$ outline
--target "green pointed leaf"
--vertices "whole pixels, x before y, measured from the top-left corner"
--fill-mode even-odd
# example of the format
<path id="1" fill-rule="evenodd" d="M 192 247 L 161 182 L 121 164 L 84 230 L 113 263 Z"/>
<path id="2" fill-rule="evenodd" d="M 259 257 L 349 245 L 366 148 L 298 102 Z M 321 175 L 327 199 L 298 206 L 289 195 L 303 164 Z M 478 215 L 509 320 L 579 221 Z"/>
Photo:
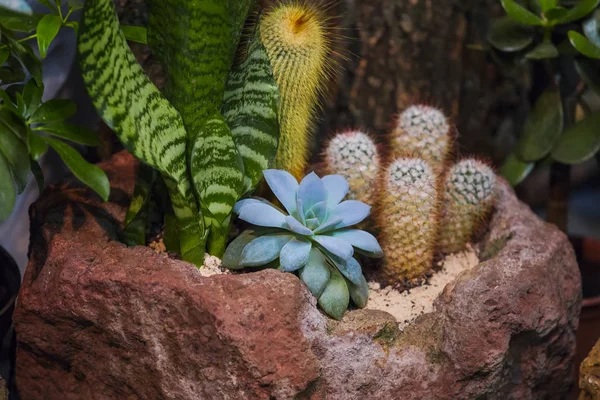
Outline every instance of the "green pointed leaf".
<path id="1" fill-rule="evenodd" d="M 3 100 L 0 103 L 2 106 L 2 108 L 6 108 L 14 112 L 17 112 L 17 109 L 10 98 L 9 94 L 5 91 L 1 89 L 0 90 L 0 100 Z"/>
<path id="2" fill-rule="evenodd" d="M 536 163 L 532 162 L 526 162 L 519 160 L 517 156 L 512 152 L 505 160 L 503 164 L 500 169 L 500 174 L 508 181 L 511 186 L 515 187 L 525 179 L 533 169 Z"/>
<path id="3" fill-rule="evenodd" d="M 28 129 L 27 135 L 29 151 L 30 155 L 33 160 L 38 160 L 48 149 L 48 145 L 37 133 L 30 129 Z"/>
<path id="4" fill-rule="evenodd" d="M 515 21 L 522 24 L 526 25 L 537 26 L 541 26 L 545 24 L 542 19 L 525 8 L 514 1 L 516 0 L 501 0 L 501 3 L 507 14 Z"/>
<path id="5" fill-rule="evenodd" d="M 350 298 L 348 288 L 345 280 L 341 274 L 335 269 L 331 269 L 331 277 L 324 291 L 318 299 L 318 303 L 325 313 L 337 320 L 341 320 L 348 307 Z"/>
<path id="6" fill-rule="evenodd" d="M 600 96 L 600 68 L 597 62 L 586 58 L 579 58 L 574 60 L 575 66 L 579 74 L 588 87 L 593 90 L 596 94 Z"/>
<path id="7" fill-rule="evenodd" d="M 19 117 L 13 112 L 8 108 L 4 107 L 0 107 L 0 129 L 7 130 L 11 132 L 22 141 L 25 143 L 27 136 L 27 127 L 20 117 Z"/>
<path id="8" fill-rule="evenodd" d="M 25 104 L 23 100 L 22 94 L 16 91 L 15 96 L 17 104 L 17 110 L 19 115 L 24 115 L 25 111 Z"/>
<path id="9" fill-rule="evenodd" d="M 21 65 L 18 60 L 14 58 L 10 58 L 6 64 L 0 68 L 0 81 L 3 86 L 9 84 L 18 82 L 22 82 L 25 78 L 25 73 Z M 6 89 L 10 91 L 12 87 L 10 86 Z"/>
<path id="10" fill-rule="evenodd" d="M 110 189 L 109 182 L 107 177 L 103 170 L 96 166 L 85 161 L 81 155 L 74 149 L 68 145 L 60 141 L 46 137 L 42 139 L 55 150 L 65 164 L 74 175 L 98 194 L 104 201 L 108 200 Z"/>
<path id="11" fill-rule="evenodd" d="M 489 42 L 496 48 L 502 51 L 509 52 L 514 52 L 522 50 L 533 42 L 535 31 L 529 26 L 520 24 L 507 17 L 502 17 L 492 21 L 488 37 Z"/>
<path id="12" fill-rule="evenodd" d="M 0 153 L 0 222 L 6 221 L 13 211 L 16 200 L 16 194 L 8 163 L 1 151 Z"/>
<path id="13" fill-rule="evenodd" d="M 596 59 L 600 59 L 600 47 L 595 46 L 592 42 L 589 41 L 586 37 L 575 31 L 569 31 L 568 36 L 571 43 L 580 53 L 590 58 Z"/>
<path id="14" fill-rule="evenodd" d="M 23 99 L 25 107 L 25 111 L 23 114 L 24 118 L 28 118 L 40 107 L 44 88 L 43 86 L 38 86 L 34 79 L 30 79 L 25 85 L 23 92 Z"/>
<path id="15" fill-rule="evenodd" d="M 527 117 L 521 136 L 517 145 L 517 154 L 520 159 L 524 161 L 536 161 L 546 156 L 550 151 L 563 130 L 563 111 L 562 102 L 559 91 L 550 89 L 540 95 L 531 111 Z"/>
<path id="16" fill-rule="evenodd" d="M 585 35 L 595 46 L 600 47 L 600 9 L 594 12 L 591 16 L 582 23 L 582 28 Z"/>
<path id="17" fill-rule="evenodd" d="M 525 57 L 529 59 L 533 59 L 538 60 L 544 59 L 555 58 L 559 56 L 558 49 L 549 41 L 544 41 L 539 44 L 533 49 L 527 53 Z"/>
<path id="18" fill-rule="evenodd" d="M 62 99 L 52 99 L 41 104 L 37 110 L 33 114 L 28 121 L 30 123 L 49 123 L 63 121 L 76 113 L 76 104 L 70 100 Z"/>
<path id="19" fill-rule="evenodd" d="M 13 39 L 7 36 L 8 45 L 17 55 L 19 59 L 35 80 L 38 85 L 43 85 L 42 78 L 42 71 L 41 62 L 38 57 L 34 55 L 30 47 L 28 46 L 24 46 L 20 43 Z"/>
<path id="20" fill-rule="evenodd" d="M 31 167 L 31 171 L 36 181 L 38 188 L 39 193 L 43 192 L 44 184 L 44 178 L 42 170 L 40 166 L 37 161 L 36 161 L 32 159 L 30 161 Z"/>
<path id="21" fill-rule="evenodd" d="M 16 133 L 14 124 L 19 122 L 18 118 L 14 118 L 12 113 L 6 109 L 0 109 L 0 149 L 9 165 L 15 183 L 17 188 L 17 193 L 21 193 L 25 189 L 29 175 L 30 170 L 29 155 L 26 143 L 20 135 Z M 27 129 L 24 125 L 21 129 Z"/>
<path id="22" fill-rule="evenodd" d="M 600 148 L 600 113 L 596 112 L 588 116 L 574 125 L 566 129 L 552 151 L 551 157 L 557 161 L 566 164 L 577 164 L 586 161 L 595 155 Z"/>
<path id="23" fill-rule="evenodd" d="M 137 26 L 125 25 L 121 25 L 121 29 L 124 34 L 126 39 L 130 41 L 144 44 L 148 44 L 147 35 L 147 30 L 145 27 Z"/>
<path id="24" fill-rule="evenodd" d="M 70 11 L 75 11 L 83 8 L 83 1 L 81 0 L 68 0 L 68 6 Z"/>
<path id="25" fill-rule="evenodd" d="M 10 50 L 6 47 L 1 49 L 0 50 L 0 66 L 2 66 L 8 59 L 10 55 Z"/>
<path id="26" fill-rule="evenodd" d="M 37 14 L 27 15 L 15 13 L 0 7 L 0 19 L 2 22 L 2 26 L 7 29 L 12 31 L 30 33 L 35 30 L 37 25 L 39 21 L 43 16 L 43 14 Z"/>
<path id="27" fill-rule="evenodd" d="M 600 4 L 600 0 L 580 0 L 574 7 L 569 10 L 567 14 L 560 22 L 564 24 L 578 20 L 584 17 L 590 13 Z"/>
<path id="28" fill-rule="evenodd" d="M 279 131 L 277 116 L 279 97 L 279 91 L 273 75 L 267 54 L 259 38 L 255 37 L 250 43 L 247 58 L 233 69 L 228 77 L 222 109 L 225 120 L 232 131 L 233 140 L 243 160 L 244 166 L 244 184 L 243 193 L 250 191 L 262 180 L 262 171 L 272 167 L 277 150 Z"/>
<path id="29" fill-rule="evenodd" d="M 538 0 L 538 3 L 541 8 L 542 11 L 545 12 L 557 6 L 558 2 L 558 0 Z"/>
<path id="30" fill-rule="evenodd" d="M 568 15 L 568 11 L 566 8 L 562 7 L 553 7 L 555 8 L 551 8 L 546 11 L 544 11 L 544 17 L 549 21 L 554 24 L 559 22 Z"/>
<path id="31" fill-rule="evenodd" d="M 53 41 L 62 25 L 62 19 L 57 15 L 47 14 L 42 17 L 37 26 L 37 39 L 39 51 L 42 58 L 46 58 L 47 51 L 52 41 Z"/>
<path id="32" fill-rule="evenodd" d="M 82 126 L 63 121 L 61 122 L 44 125 L 34 128 L 35 130 L 44 131 L 54 136 L 62 138 L 70 141 L 76 143 L 88 146 L 97 146 L 101 144 L 96 132 Z"/>
<path id="33" fill-rule="evenodd" d="M 55 3 L 51 0 L 36 0 L 40 3 L 47 7 L 55 13 L 57 12 Z"/>

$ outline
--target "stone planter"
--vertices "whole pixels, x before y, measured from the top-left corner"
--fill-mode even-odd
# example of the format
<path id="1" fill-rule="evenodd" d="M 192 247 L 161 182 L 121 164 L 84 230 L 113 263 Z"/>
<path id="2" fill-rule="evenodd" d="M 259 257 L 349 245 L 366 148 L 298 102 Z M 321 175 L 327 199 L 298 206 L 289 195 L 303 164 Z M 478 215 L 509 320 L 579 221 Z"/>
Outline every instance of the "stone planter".
<path id="1" fill-rule="evenodd" d="M 104 166 L 113 186 L 110 202 L 102 205 L 90 192 L 74 185 L 50 188 L 31 209 L 31 256 L 14 317 L 17 333 L 17 384 L 23 399 L 135 398 L 152 399 L 266 399 L 270 398 L 355 399 L 523 399 L 559 398 L 569 390 L 581 293 L 580 278 L 572 248 L 563 233 L 541 221 L 502 183 L 498 207 L 484 240 L 477 245 L 484 260 L 446 286 L 433 309 L 400 332 L 392 315 L 382 311 L 362 310 L 349 312 L 340 323 L 329 319 L 317 309 L 314 299 L 295 276 L 271 270 L 247 274 L 204 277 L 190 264 L 165 257 L 145 247 L 128 248 L 116 241 L 133 186 L 135 162 L 127 153 L 120 153 Z"/>

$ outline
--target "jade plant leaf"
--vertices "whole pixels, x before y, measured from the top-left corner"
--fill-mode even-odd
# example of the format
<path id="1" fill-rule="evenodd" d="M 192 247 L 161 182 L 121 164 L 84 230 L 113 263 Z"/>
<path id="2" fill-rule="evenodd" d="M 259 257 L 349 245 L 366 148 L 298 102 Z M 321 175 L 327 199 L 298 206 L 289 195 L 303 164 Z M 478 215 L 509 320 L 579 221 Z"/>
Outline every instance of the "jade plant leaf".
<path id="1" fill-rule="evenodd" d="M 589 14 L 600 4 L 600 0 L 580 0 L 573 8 L 569 9 L 567 14 L 560 22 L 564 24 L 578 20 L 584 17 Z"/>
<path id="2" fill-rule="evenodd" d="M 569 31 L 568 36 L 571 43 L 580 53 L 590 58 L 596 59 L 600 59 L 600 47 L 596 46 L 588 39 L 586 37 L 575 31 Z"/>
<path id="3" fill-rule="evenodd" d="M 11 214 L 16 201 L 16 193 L 13 181 L 12 179 L 8 162 L 2 152 L 0 152 L 0 222 L 6 221 Z"/>
<path id="4" fill-rule="evenodd" d="M 519 4 L 514 0 L 501 0 L 502 5 L 509 17 L 510 17 L 515 21 L 522 24 L 526 25 L 537 26 L 541 26 L 545 23 L 541 18 L 525 8 Z"/>
<path id="5" fill-rule="evenodd" d="M 529 59 L 540 60 L 542 59 L 555 58 L 559 56 L 559 52 L 557 48 L 549 41 L 544 41 L 537 45 L 537 46 L 527 53 L 525 57 Z"/>
<path id="6" fill-rule="evenodd" d="M 493 20 L 488 35 L 488 39 L 492 46 L 502 51 L 509 52 L 514 52 L 522 50 L 531 44 L 533 41 L 535 34 L 534 30 L 529 26 L 520 24 L 506 16 Z"/>
<path id="7" fill-rule="evenodd" d="M 508 181 L 511 186 L 516 186 L 524 180 L 534 168 L 535 164 L 534 162 L 528 162 L 522 161 L 512 152 L 506 159 L 500 169 L 500 174 Z"/>
<path id="8" fill-rule="evenodd" d="M 554 148 L 551 155 L 554 160 L 567 164 L 577 164 L 587 160 L 594 156 L 600 148 L 600 119 L 600 113 L 596 112 L 588 116 L 574 125 L 566 129 Z"/>
<path id="9" fill-rule="evenodd" d="M 224 117 L 231 130 L 234 142 L 244 162 L 244 193 L 248 192 L 257 185 L 262 178 L 264 170 L 272 167 L 277 149 L 279 134 L 277 115 L 279 93 L 265 49 L 257 34 L 248 46 L 248 54 L 245 60 L 233 68 L 228 77 L 225 89 L 222 110 Z"/>
<path id="10" fill-rule="evenodd" d="M 527 117 L 521 136 L 517 145 L 517 156 L 523 161 L 536 161 L 546 156 L 550 151 L 563 130 L 563 111 L 562 102 L 559 91 L 555 89 L 549 89 L 540 95 L 531 111 Z"/>
<path id="11" fill-rule="evenodd" d="M 543 12 L 545 12 L 557 6 L 558 2 L 558 0 L 538 0 L 538 3 L 541 8 Z"/>
<path id="12" fill-rule="evenodd" d="M 543 13 L 545 18 L 553 25 L 558 23 L 568 15 L 568 11 L 566 8 L 562 7 L 558 6 L 560 7 L 554 7 L 547 10 Z"/>

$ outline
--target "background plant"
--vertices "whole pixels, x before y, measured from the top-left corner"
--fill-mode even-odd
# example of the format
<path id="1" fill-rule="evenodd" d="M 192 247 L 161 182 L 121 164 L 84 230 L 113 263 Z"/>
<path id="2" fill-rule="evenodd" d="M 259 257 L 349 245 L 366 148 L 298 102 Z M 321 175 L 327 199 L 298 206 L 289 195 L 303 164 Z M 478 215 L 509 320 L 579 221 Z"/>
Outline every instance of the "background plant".
<path id="1" fill-rule="evenodd" d="M 532 62 L 536 68 L 532 76 L 534 88 L 538 88 L 531 111 L 527 118 L 515 150 L 506 160 L 501 170 L 502 174 L 514 185 L 522 181 L 537 163 L 551 164 L 550 192 L 551 196 L 548 206 L 548 220 L 556 224 L 565 231 L 567 227 L 566 215 L 569 183 L 570 165 L 577 164 L 595 156 L 600 148 L 600 113 L 591 109 L 582 96 L 588 88 L 600 95 L 599 61 L 600 57 L 600 0 L 561 1 L 555 0 L 538 0 L 519 3 L 514 0 L 502 0 L 502 5 L 507 15 L 492 22 L 488 37 L 492 57 L 510 72 Z"/>
<path id="2" fill-rule="evenodd" d="M 69 27 L 77 31 L 78 23 L 70 19 L 73 12 L 83 7 L 80 1 L 69 1 L 68 11 L 64 13 L 58 0 L 39 1 L 50 11 L 46 14 L 33 13 L 29 5 L 22 0 L 0 3 L 0 221 L 7 219 L 13 210 L 17 195 L 24 190 L 31 172 L 34 176 L 41 191 L 43 184 L 43 176 L 38 161 L 50 146 L 55 150 L 74 175 L 98 193 L 104 200 L 108 199 L 109 189 L 108 180 L 104 172 L 94 165 L 87 163 L 76 150 L 59 139 L 83 145 L 92 146 L 99 144 L 96 134 L 87 129 L 67 121 L 76 111 L 76 105 L 69 100 L 53 99 L 42 103 L 43 87 L 41 62 L 31 46 L 36 40 L 41 59 L 45 57 L 49 47 L 61 28 Z"/>

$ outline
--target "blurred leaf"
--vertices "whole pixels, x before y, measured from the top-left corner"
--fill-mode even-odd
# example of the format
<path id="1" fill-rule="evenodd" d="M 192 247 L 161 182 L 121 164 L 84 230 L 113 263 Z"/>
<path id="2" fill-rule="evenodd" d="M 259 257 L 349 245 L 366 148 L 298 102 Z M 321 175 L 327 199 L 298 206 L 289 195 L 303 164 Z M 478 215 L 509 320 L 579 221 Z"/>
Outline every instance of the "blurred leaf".
<path id="1" fill-rule="evenodd" d="M 66 23 L 65 22 L 65 26 L 73 28 L 75 34 L 78 34 L 79 27 L 79 23 L 76 21 L 71 21 Z"/>
<path id="2" fill-rule="evenodd" d="M 52 41 L 53 41 L 62 25 L 62 20 L 59 16 L 51 14 L 47 14 L 40 20 L 37 26 L 37 41 L 40 54 L 42 58 L 46 58 L 47 51 Z"/>
<path id="3" fill-rule="evenodd" d="M 0 49 L 0 66 L 4 64 L 8 59 L 10 55 L 10 50 L 7 48 L 4 48 Z"/>
<path id="4" fill-rule="evenodd" d="M 538 3 L 544 13 L 548 10 L 549 10 L 557 6 L 558 2 L 558 0 L 538 0 Z"/>
<path id="5" fill-rule="evenodd" d="M 515 21 L 522 24 L 534 26 L 540 26 L 544 25 L 544 21 L 538 16 L 534 14 L 522 6 L 518 4 L 515 0 L 501 0 L 502 5 L 508 15 Z"/>
<path id="6" fill-rule="evenodd" d="M 493 20 L 488 35 L 488 41 L 497 49 L 507 52 L 512 52 L 521 50 L 531 44 L 534 38 L 534 32 L 532 28 L 518 23 L 507 17 L 502 17 Z"/>
<path id="7" fill-rule="evenodd" d="M 512 152 L 506 159 L 500 169 L 500 174 L 508 181 L 511 186 L 515 187 L 525 179 L 533 169 L 536 163 L 530 162 L 526 162 L 519 160 L 517 156 Z"/>
<path id="8" fill-rule="evenodd" d="M 68 145 L 60 141 L 45 137 L 44 139 L 58 154 L 65 164 L 77 178 L 97 193 L 104 201 L 108 200 L 110 189 L 108 178 L 102 169 L 93 164 L 88 163 L 77 151 Z"/>
<path id="9" fill-rule="evenodd" d="M 557 47 L 557 49 L 561 55 L 572 56 L 579 55 L 578 51 L 575 49 L 568 38 L 566 38 L 560 42 L 556 47 Z"/>
<path id="10" fill-rule="evenodd" d="M 559 56 L 558 49 L 549 41 L 544 41 L 539 44 L 533 49 L 526 54 L 526 58 L 538 60 L 543 59 L 555 58 Z"/>
<path id="11" fill-rule="evenodd" d="M 575 21 L 584 17 L 593 11 L 597 7 L 600 2 L 600 0 L 580 0 L 573 8 L 569 9 L 567 15 L 559 23 L 564 24 Z"/>
<path id="12" fill-rule="evenodd" d="M 25 112 L 25 104 L 21 93 L 17 92 L 15 95 L 17 104 L 17 110 L 19 115 L 23 115 Z"/>
<path id="13" fill-rule="evenodd" d="M 42 104 L 30 118 L 28 122 L 31 123 L 47 123 L 63 121 L 76 113 L 76 106 L 74 102 L 64 99 L 52 99 Z"/>
<path id="14" fill-rule="evenodd" d="M 38 162 L 32 159 L 33 160 L 30 160 L 31 167 L 31 171 L 36 181 L 38 188 L 40 194 L 43 191 L 44 185 L 44 178 L 43 173 L 40 166 L 39 166 Z"/>
<path id="15" fill-rule="evenodd" d="M 56 12 L 56 5 L 50 0 L 36 0 L 40 3 L 47 7 L 51 10 L 55 12 Z"/>
<path id="16" fill-rule="evenodd" d="M 134 190 L 131 202 L 126 214 L 125 221 L 125 226 L 129 225 L 143 208 L 145 207 L 152 191 L 152 188 L 156 179 L 156 174 L 153 168 L 145 164 L 140 164 L 137 171 Z"/>
<path id="17" fill-rule="evenodd" d="M 4 9 L 0 8 L 0 18 L 2 22 L 2 26 L 7 29 L 12 31 L 29 33 L 35 30 L 38 22 L 42 18 L 43 14 L 39 14 L 25 15 L 12 13 Z"/>
<path id="18" fill-rule="evenodd" d="M 19 58 L 25 67 L 36 81 L 38 85 L 42 85 L 42 74 L 41 61 L 32 52 L 31 48 L 24 46 L 20 43 L 13 39 L 9 38 L 8 41 L 10 46 L 17 54 Z"/>
<path id="19" fill-rule="evenodd" d="M 600 10 L 596 10 L 591 17 L 585 20 L 582 24 L 582 28 L 585 35 L 592 43 L 598 47 L 600 47 Z"/>
<path id="20" fill-rule="evenodd" d="M 1 151 L 0 154 L 0 223 L 6 220 L 10 217 L 16 201 L 16 194 L 8 163 Z"/>
<path id="21" fill-rule="evenodd" d="M 27 138 L 27 126 L 21 118 L 8 108 L 4 107 L 0 107 L 0 128 L 9 131 L 18 138 L 24 143 L 26 142 Z"/>
<path id="22" fill-rule="evenodd" d="M 551 155 L 554 160 L 566 164 L 577 164 L 586 161 L 595 155 L 600 148 L 600 112 L 595 112 L 566 130 L 555 145 Z"/>
<path id="23" fill-rule="evenodd" d="M 593 90 L 596 94 L 600 96 L 600 68 L 598 67 L 598 63 L 592 60 L 584 58 L 574 59 L 575 66 L 579 74 L 588 87 Z"/>
<path id="24" fill-rule="evenodd" d="M 32 14 L 32 10 L 26 0 L 0 0 L 0 9 L 4 9 L 6 10 L 28 15 Z"/>
<path id="25" fill-rule="evenodd" d="M 553 22 L 559 22 L 568 14 L 568 10 L 566 8 L 562 7 L 554 7 L 544 12 L 544 16 L 548 21 Z"/>
<path id="26" fill-rule="evenodd" d="M 6 121 L 6 117 L 10 118 L 7 114 L 13 114 L 4 108 L 0 114 L 0 149 L 9 164 L 12 175 L 17 187 L 17 192 L 20 193 L 24 190 L 26 186 L 30 168 L 28 150 L 25 142 L 14 133 L 10 125 L 11 121 Z"/>
<path id="27" fill-rule="evenodd" d="M 145 44 L 148 44 L 147 37 L 147 30 L 145 27 L 137 26 L 125 25 L 121 25 L 121 29 L 123 32 L 127 40 L 134 42 Z"/>
<path id="28" fill-rule="evenodd" d="M 596 59 L 600 59 L 600 47 L 596 46 L 585 37 L 579 33 L 575 31 L 569 31 L 568 36 L 573 46 L 582 54 L 590 58 Z"/>
<path id="29" fill-rule="evenodd" d="M 69 10 L 74 11 L 78 10 L 83 8 L 83 1 L 81 0 L 68 0 L 68 2 Z"/>
<path id="30" fill-rule="evenodd" d="M 44 88 L 43 86 L 38 86 L 34 79 L 30 79 L 25 85 L 23 92 L 23 99 L 25 106 L 25 111 L 22 115 L 26 118 L 29 118 L 38 108 L 40 106 Z"/>
<path id="31" fill-rule="evenodd" d="M 80 144 L 88 146 L 97 146 L 101 144 L 96 132 L 82 126 L 63 121 L 63 122 L 44 125 L 34 128 L 36 130 L 44 131 L 58 137 Z"/>
<path id="32" fill-rule="evenodd" d="M 550 89 L 541 94 L 527 117 L 523 130 L 516 149 L 517 155 L 522 161 L 536 161 L 546 156 L 551 150 L 555 142 L 560 135 L 563 129 L 563 112 L 561 96 L 558 90 Z"/>
<path id="33" fill-rule="evenodd" d="M 18 112 L 16 107 L 12 101 L 8 93 L 0 88 L 0 100 L 2 100 L 1 104 L 3 108 L 6 108 L 14 112 Z"/>
<path id="34" fill-rule="evenodd" d="M 23 70 L 22 66 L 16 58 L 10 58 L 6 64 L 0 68 L 0 81 L 2 85 L 6 85 L 11 83 L 22 82 L 25 78 L 26 74 Z"/>
<path id="35" fill-rule="evenodd" d="M 35 132 L 29 128 L 28 133 L 28 142 L 29 152 L 32 159 L 37 160 L 48 150 L 48 146 L 46 142 Z"/>

